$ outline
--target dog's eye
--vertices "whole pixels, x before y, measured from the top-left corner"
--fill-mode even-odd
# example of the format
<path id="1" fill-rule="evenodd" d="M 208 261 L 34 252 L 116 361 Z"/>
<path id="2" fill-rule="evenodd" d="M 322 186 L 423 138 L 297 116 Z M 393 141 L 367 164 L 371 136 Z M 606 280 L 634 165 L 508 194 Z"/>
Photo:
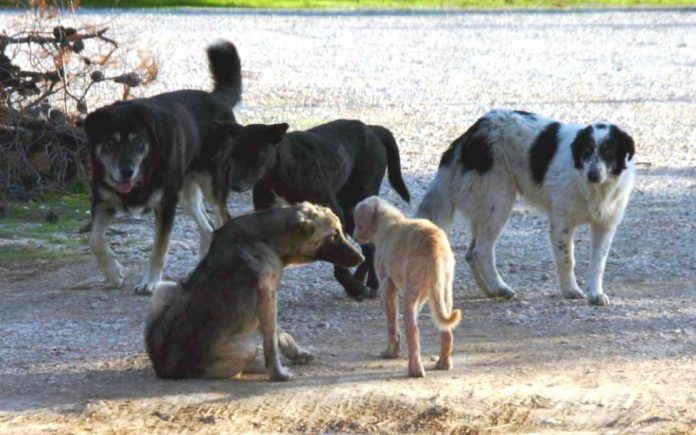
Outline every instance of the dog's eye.
<path id="1" fill-rule="evenodd" d="M 141 151 L 145 150 L 146 146 L 146 145 L 145 141 L 141 140 L 136 140 L 132 142 L 133 146 L 137 151 Z"/>
<path id="2" fill-rule="evenodd" d="M 614 155 L 614 150 L 610 147 L 605 147 L 601 149 L 602 156 L 611 157 Z"/>
<path id="3" fill-rule="evenodd" d="M 593 152 L 593 148 L 591 147 L 587 147 L 582 151 L 582 155 L 585 159 L 586 158 L 591 156 Z"/>

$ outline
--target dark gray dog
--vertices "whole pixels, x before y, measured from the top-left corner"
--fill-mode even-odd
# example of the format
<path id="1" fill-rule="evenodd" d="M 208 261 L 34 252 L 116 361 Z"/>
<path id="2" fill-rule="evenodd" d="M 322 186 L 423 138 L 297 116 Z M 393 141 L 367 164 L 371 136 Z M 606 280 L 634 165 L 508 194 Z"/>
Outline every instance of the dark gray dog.
<path id="1" fill-rule="evenodd" d="M 225 202 L 228 186 L 212 182 L 220 164 L 220 144 L 212 133 L 217 121 L 234 121 L 232 107 L 239 101 L 241 93 L 241 64 L 236 48 L 230 42 L 221 42 L 208 48 L 208 56 L 214 81 L 214 91 L 182 90 L 160 94 L 152 97 L 114 103 L 90 113 L 85 120 L 84 126 L 89 139 L 92 161 L 92 227 L 90 245 L 100 268 L 111 286 L 120 287 L 124 281 L 124 272 L 105 239 L 106 232 L 118 209 L 155 211 L 155 236 L 148 269 L 142 280 L 135 288 L 136 293 L 149 294 L 160 280 L 165 263 L 177 203 L 181 195 L 185 210 L 195 219 L 200 235 L 200 248 L 201 256 L 207 249 L 213 228 L 203 207 L 202 193 L 216 206 L 216 227 L 229 217 Z"/>
<path id="2" fill-rule="evenodd" d="M 221 131 L 235 144 L 224 148 L 230 150 L 228 179 L 231 190 L 241 192 L 253 188 L 254 207 L 258 210 L 267 208 L 278 202 L 294 203 L 308 201 L 329 207 L 340 219 L 346 234 L 353 234 L 353 207 L 363 199 L 378 194 L 387 168 L 389 182 L 394 189 L 405 201 L 409 201 L 410 195 L 401 175 L 399 150 L 393 135 L 388 129 L 375 125 L 368 125 L 356 120 L 336 120 L 307 130 L 287 133 L 288 124 L 241 126 L 235 123 L 222 123 Z M 349 295 L 357 299 L 375 296 L 378 284 L 373 264 L 374 246 L 363 245 L 364 262 L 352 276 L 347 268 L 336 267 L 334 274 Z M 367 276 L 367 288 L 363 285 Z"/>
<path id="3" fill-rule="evenodd" d="M 318 260 L 330 262 L 341 267 L 352 267 L 363 261 L 361 254 L 344 238 L 339 220 L 329 209 L 307 203 L 292 206 L 277 207 L 231 219 L 214 233 L 212 244 L 207 254 L 187 280 L 181 283 L 164 282 L 157 286 L 153 299 L 153 309 L 147 322 L 145 340 L 148 354 L 159 377 L 172 379 L 204 377 L 211 378 L 230 378 L 238 375 L 257 358 L 257 330 L 262 333 L 265 366 L 271 380 L 284 381 L 291 379 L 291 373 L 281 365 L 278 349 L 295 364 L 305 364 L 313 358 L 311 354 L 297 346 L 290 335 L 279 330 L 276 323 L 276 288 L 281 278 L 284 267 Z"/>

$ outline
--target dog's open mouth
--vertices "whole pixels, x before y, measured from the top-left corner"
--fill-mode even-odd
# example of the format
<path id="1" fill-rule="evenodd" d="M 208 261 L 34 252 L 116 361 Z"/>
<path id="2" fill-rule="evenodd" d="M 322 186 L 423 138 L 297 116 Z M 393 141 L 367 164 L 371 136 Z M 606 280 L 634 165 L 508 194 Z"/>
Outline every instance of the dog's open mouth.
<path id="1" fill-rule="evenodd" d="M 135 184 L 133 180 L 129 179 L 127 180 L 115 181 L 115 187 L 118 192 L 122 193 L 126 193 L 130 192 L 133 188 Z"/>

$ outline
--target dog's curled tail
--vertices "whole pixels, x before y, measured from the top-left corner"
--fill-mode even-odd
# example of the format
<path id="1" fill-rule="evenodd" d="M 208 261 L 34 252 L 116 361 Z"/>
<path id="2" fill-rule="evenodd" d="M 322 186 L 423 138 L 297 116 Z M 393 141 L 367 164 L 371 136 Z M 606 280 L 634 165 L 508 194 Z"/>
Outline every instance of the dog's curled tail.
<path id="1" fill-rule="evenodd" d="M 430 302 L 431 300 L 431 311 L 433 319 L 440 330 L 450 330 L 457 326 L 461 320 L 461 311 L 458 309 L 452 309 L 453 299 L 452 293 L 454 270 L 454 259 L 447 261 L 441 256 L 437 262 L 436 271 L 437 277 L 434 284 L 431 289 Z"/>
<path id="2" fill-rule="evenodd" d="M 451 183 L 449 180 L 449 173 L 450 169 L 447 167 L 441 167 L 437 172 L 418 208 L 415 217 L 428 219 L 446 232 L 448 232 L 456 211 L 455 199 L 450 193 L 449 188 Z"/>
<path id="3" fill-rule="evenodd" d="M 209 62 L 209 66 L 214 82 L 214 86 L 212 94 L 220 99 L 228 106 L 232 107 L 238 103 L 241 99 L 242 88 L 241 63 L 236 47 L 230 41 L 219 41 L 208 47 L 207 52 Z"/>
<path id="4" fill-rule="evenodd" d="M 400 156 L 398 146 L 392 133 L 387 129 L 381 126 L 375 125 L 369 125 L 370 129 L 377 135 L 387 151 L 387 161 L 388 179 L 391 186 L 406 202 L 410 202 L 410 194 L 401 175 Z"/>

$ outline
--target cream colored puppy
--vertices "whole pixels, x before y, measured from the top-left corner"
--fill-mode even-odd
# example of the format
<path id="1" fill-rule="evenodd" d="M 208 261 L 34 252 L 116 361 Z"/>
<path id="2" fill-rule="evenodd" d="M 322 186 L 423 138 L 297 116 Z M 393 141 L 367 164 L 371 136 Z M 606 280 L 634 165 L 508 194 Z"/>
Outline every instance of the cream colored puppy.
<path id="1" fill-rule="evenodd" d="M 461 320 L 461 310 L 452 310 L 452 285 L 455 261 L 446 234 L 437 226 L 425 219 L 409 219 L 388 202 L 373 195 L 358 204 L 354 210 L 355 229 L 354 238 L 360 244 L 374 243 L 376 248 L 375 257 L 376 270 L 385 303 L 389 341 L 386 351 L 381 355 L 385 358 L 398 358 L 400 348 L 400 331 L 397 323 L 399 289 L 403 295 L 405 303 L 405 321 L 409 352 L 409 376 L 422 378 L 425 374 L 420 355 L 420 344 L 417 317 L 424 303 L 428 301 L 434 321 L 442 332 L 440 356 L 435 368 L 445 370 L 452 368 L 453 329 Z"/>

